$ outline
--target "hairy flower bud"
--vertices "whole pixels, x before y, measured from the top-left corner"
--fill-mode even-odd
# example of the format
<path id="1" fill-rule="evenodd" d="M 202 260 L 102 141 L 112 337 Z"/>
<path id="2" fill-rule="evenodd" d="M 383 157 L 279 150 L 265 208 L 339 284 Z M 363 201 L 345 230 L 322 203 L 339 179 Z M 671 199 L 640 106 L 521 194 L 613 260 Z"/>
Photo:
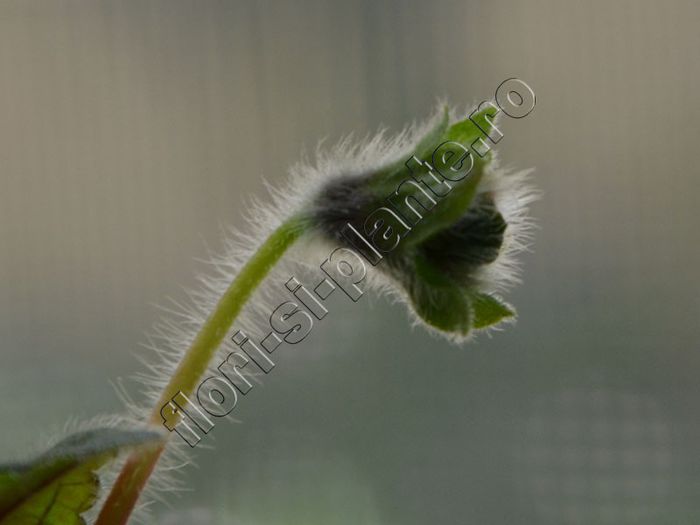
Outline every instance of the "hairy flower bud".
<path id="1" fill-rule="evenodd" d="M 364 160 L 362 169 L 351 170 L 327 177 L 313 198 L 308 220 L 326 239 L 348 245 L 348 229 L 361 236 L 374 255 L 372 262 L 384 285 L 406 300 L 419 320 L 436 330 L 457 339 L 466 338 L 473 330 L 490 327 L 515 316 L 514 310 L 494 294 L 514 280 L 512 252 L 520 247 L 529 222 L 524 218 L 525 208 L 534 196 L 522 183 L 526 173 L 508 174 L 498 169 L 492 151 L 477 153 L 472 146 L 482 142 L 493 126 L 484 111 L 465 119 L 457 119 L 445 109 L 425 131 L 410 133 L 410 138 L 395 141 L 402 147 L 393 146 L 393 158 L 384 151 L 383 159 L 371 165 L 368 150 L 381 150 L 374 140 L 353 152 Z"/>

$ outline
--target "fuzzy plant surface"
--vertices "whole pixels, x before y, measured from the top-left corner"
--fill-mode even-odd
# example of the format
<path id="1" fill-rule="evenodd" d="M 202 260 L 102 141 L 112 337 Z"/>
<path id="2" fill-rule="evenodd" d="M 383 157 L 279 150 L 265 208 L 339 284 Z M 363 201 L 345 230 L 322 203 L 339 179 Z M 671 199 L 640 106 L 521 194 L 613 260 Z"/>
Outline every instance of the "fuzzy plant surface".
<path id="1" fill-rule="evenodd" d="M 337 247 L 358 248 L 346 234 L 349 230 L 362 239 L 370 255 L 366 283 L 374 289 L 403 300 L 414 323 L 458 343 L 468 340 L 475 332 L 490 329 L 515 318 L 515 311 L 500 295 L 518 280 L 515 255 L 526 246 L 531 228 L 526 209 L 535 195 L 526 182 L 528 171 L 513 172 L 499 167 L 492 150 L 482 156 L 468 148 L 489 133 L 492 120 L 480 112 L 471 120 L 443 106 L 425 123 L 411 126 L 392 138 L 384 131 L 357 143 L 348 137 L 327 152 L 317 151 L 315 161 L 294 165 L 284 186 L 270 187 L 267 205 L 256 201 L 251 208 L 249 229 L 244 233 L 227 233 L 225 253 L 211 256 L 211 271 L 200 279 L 201 288 L 189 293 L 189 303 L 171 308 L 171 315 L 155 327 L 147 345 L 152 351 L 144 361 L 147 371 L 136 378 L 143 383 L 146 402 L 139 405 L 124 394 L 129 414 L 119 418 L 118 428 L 94 429 L 69 437 L 67 441 L 27 464 L 0 466 L 0 525 L 27 525 L 94 522 L 100 525 L 122 525 L 128 522 L 147 488 L 158 490 L 158 482 L 148 484 L 153 473 L 185 450 L 179 440 L 170 439 L 162 424 L 161 411 L 177 393 L 191 395 L 208 372 L 215 373 L 216 356 L 227 356 L 232 349 L 231 334 L 235 324 L 252 334 L 260 330 L 259 321 L 268 317 L 272 276 L 285 274 L 285 269 L 316 265 Z M 115 475 L 109 492 L 102 492 L 95 473 L 109 471 L 110 463 Z M 118 452 L 131 448 L 121 460 L 112 463 Z"/>

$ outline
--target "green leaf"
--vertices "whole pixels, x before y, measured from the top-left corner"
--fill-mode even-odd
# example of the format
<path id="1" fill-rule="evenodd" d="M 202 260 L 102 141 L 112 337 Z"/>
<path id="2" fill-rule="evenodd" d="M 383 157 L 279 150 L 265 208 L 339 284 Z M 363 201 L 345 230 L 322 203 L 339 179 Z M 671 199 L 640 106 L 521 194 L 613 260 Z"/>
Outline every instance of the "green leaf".
<path id="1" fill-rule="evenodd" d="M 494 325 L 508 318 L 512 318 L 516 315 L 515 311 L 496 297 L 481 293 L 472 295 L 472 304 L 474 315 L 474 322 L 473 327 L 479 329 Z"/>
<path id="2" fill-rule="evenodd" d="M 152 444 L 164 439 L 160 432 L 141 430 L 127 430 L 111 428 L 102 428 L 82 432 L 71 435 L 46 452 L 30 462 L 20 464 L 0 465 L 0 525 L 76 525 L 85 523 L 80 515 L 91 508 L 99 494 L 99 481 L 95 471 L 105 464 L 124 448 Z"/>

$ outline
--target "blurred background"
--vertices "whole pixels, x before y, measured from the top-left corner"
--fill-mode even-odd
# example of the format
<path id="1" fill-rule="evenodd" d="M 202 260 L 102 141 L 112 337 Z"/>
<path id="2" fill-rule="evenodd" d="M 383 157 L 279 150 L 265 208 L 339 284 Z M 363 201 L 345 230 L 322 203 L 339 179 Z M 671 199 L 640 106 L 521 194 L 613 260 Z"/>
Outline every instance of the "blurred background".
<path id="1" fill-rule="evenodd" d="M 185 471 L 190 491 L 153 506 L 153 522 L 167 524 L 599 524 L 644 523 L 695 524 L 700 522 L 699 326 L 698 175 L 700 4 L 693 1 L 376 1 L 365 2 L 8 0 L 0 3 L 0 367 L 0 443 L 3 460 L 29 454 L 68 420 L 121 409 L 112 383 L 143 369 L 135 357 L 148 329 L 161 315 L 154 305 L 194 285 L 205 245 L 219 247 L 221 224 L 243 226 L 242 216 L 251 195 L 264 196 L 263 178 L 283 181 L 287 167 L 326 136 L 331 143 L 352 130 L 361 136 L 385 124 L 393 130 L 429 114 L 439 96 L 463 108 L 490 97 L 505 78 L 519 77 L 533 87 L 539 104 L 526 119 L 502 121 L 501 162 L 521 168 L 536 167 L 534 182 L 544 196 L 532 209 L 539 225 L 532 251 L 523 256 L 524 282 L 507 297 L 521 312 L 517 325 L 459 348 L 409 328 L 404 308 L 376 297 L 350 307 L 339 300 L 331 317 L 294 353 L 280 356 L 276 371 L 237 408 L 238 424 L 221 421 L 196 453 L 198 468 Z"/>

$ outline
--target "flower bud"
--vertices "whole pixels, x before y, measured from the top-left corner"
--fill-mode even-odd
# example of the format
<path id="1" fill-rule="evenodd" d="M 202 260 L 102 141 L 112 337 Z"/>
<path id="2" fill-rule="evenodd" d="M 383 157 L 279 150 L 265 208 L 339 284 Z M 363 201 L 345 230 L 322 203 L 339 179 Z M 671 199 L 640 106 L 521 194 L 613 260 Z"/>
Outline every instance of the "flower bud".
<path id="1" fill-rule="evenodd" d="M 383 285 L 406 300 L 418 319 L 433 329 L 457 339 L 467 338 L 473 330 L 491 327 L 515 316 L 514 310 L 494 294 L 514 281 L 512 253 L 521 248 L 529 226 L 524 211 L 534 195 L 523 182 L 526 173 L 508 174 L 497 168 L 493 152 L 489 151 L 482 156 L 471 147 L 485 141 L 492 125 L 481 111 L 471 119 L 457 119 L 445 108 L 425 130 L 415 130 L 384 146 L 376 139 L 352 151 L 362 168 L 346 170 L 326 178 L 314 196 L 308 220 L 326 239 L 348 245 L 347 228 L 362 236 L 374 255 L 372 262 Z M 486 130 L 478 128 L 473 122 L 487 122 Z M 353 166 L 346 159 L 345 166 Z"/>

